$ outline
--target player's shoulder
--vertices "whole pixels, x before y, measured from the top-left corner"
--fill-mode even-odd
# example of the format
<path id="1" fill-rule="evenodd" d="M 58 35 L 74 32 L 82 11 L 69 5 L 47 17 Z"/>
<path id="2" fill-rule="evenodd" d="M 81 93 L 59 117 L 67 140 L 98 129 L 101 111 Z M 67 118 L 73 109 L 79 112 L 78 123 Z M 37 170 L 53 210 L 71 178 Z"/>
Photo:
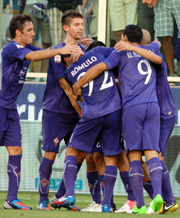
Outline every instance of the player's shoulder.
<path id="1" fill-rule="evenodd" d="M 53 47 L 53 49 L 56 49 L 64 47 L 66 45 L 65 42 L 62 42 L 58 44 Z"/>

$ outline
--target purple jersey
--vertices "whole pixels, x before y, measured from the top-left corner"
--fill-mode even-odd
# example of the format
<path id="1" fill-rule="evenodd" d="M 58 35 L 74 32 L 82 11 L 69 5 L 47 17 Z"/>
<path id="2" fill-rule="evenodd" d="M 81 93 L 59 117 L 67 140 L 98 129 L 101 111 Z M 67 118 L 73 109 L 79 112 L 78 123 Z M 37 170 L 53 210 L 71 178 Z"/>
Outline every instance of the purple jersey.
<path id="1" fill-rule="evenodd" d="M 157 74 L 157 83 L 156 81 L 157 93 L 158 101 L 160 108 L 160 115 L 161 119 L 169 119 L 176 116 L 177 114 L 175 106 L 174 101 L 170 88 L 167 78 L 167 67 L 165 62 L 164 59 L 162 65 L 156 68 Z M 161 56 L 163 59 L 162 55 Z"/>
<path id="2" fill-rule="evenodd" d="M 59 84 L 58 79 L 64 78 L 64 74 L 66 70 L 66 69 L 62 63 L 61 62 L 61 55 L 56 55 L 56 56 L 49 59 L 49 65 L 48 72 L 46 89 L 44 95 L 43 102 L 43 106 L 42 108 L 52 112 L 61 113 L 73 113 L 76 111 L 75 110 L 72 106 L 67 96 L 64 91 Z M 60 48 L 65 46 L 66 44 L 63 42 L 54 47 L 55 48 Z M 81 48 L 83 52 L 85 52 L 86 48 L 80 44 L 78 44 Z"/>
<path id="3" fill-rule="evenodd" d="M 117 66 L 118 66 L 119 76 L 119 89 L 121 93 L 122 101 L 122 105 L 123 109 L 138 104 L 153 102 L 157 102 L 156 87 L 156 71 L 154 66 L 152 63 L 136 53 L 129 51 L 122 51 L 120 52 L 114 51 L 108 58 L 103 61 L 107 66 L 109 70 Z M 150 46 L 138 46 L 148 50 L 156 51 L 158 44 L 153 42 Z"/>
<path id="4" fill-rule="evenodd" d="M 37 48 L 31 45 L 28 45 L 25 47 L 14 41 L 12 41 L 8 43 L 2 48 L 1 54 L 2 58 L 2 82 L 0 96 L 0 106 L 4 108 L 12 109 L 16 109 L 16 100 L 23 86 L 30 61 L 25 59 L 26 54 L 32 51 L 39 50 L 41 48 Z"/>
<path id="5" fill-rule="evenodd" d="M 113 73 L 110 71 L 104 71 L 97 77 L 93 80 L 86 84 L 82 87 L 82 95 L 83 101 L 82 108 L 82 115 L 84 119 L 92 119 L 106 115 L 120 109 L 121 107 L 121 102 L 119 93 L 117 87 L 115 83 L 115 79 Z M 85 74 L 88 69 L 99 63 L 105 58 L 112 52 L 112 48 L 96 47 L 82 56 L 79 60 L 71 65 L 68 69 L 66 73 L 66 78 L 69 83 L 73 85 L 77 81 Z"/>

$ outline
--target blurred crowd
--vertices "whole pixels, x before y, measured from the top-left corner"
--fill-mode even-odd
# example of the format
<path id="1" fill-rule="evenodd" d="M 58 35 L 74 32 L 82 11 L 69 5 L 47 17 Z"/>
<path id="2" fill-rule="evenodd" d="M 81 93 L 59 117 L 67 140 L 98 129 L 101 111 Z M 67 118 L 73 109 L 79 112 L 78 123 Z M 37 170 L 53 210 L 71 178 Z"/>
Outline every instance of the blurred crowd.
<path id="1" fill-rule="evenodd" d="M 121 36 L 126 25 L 131 24 L 138 24 L 143 29 L 148 30 L 151 35 L 149 43 L 155 39 L 160 40 L 162 44 L 161 51 L 164 55 L 168 69 L 169 76 L 180 76 L 180 35 L 178 31 L 180 27 L 180 0 L 171 0 L 173 1 L 165 0 L 108 0 L 108 6 L 110 17 L 110 23 L 111 29 L 110 38 L 112 43 L 110 45 L 112 46 L 121 39 Z M 58 44 L 64 40 L 65 34 L 61 25 L 61 18 L 64 12 L 70 9 L 76 9 L 84 15 L 84 29 L 83 36 L 91 38 L 95 40 L 98 38 L 98 12 L 99 0 L 3 0 L 3 13 L 10 13 L 14 16 L 20 13 L 31 14 L 33 20 L 35 31 L 35 35 L 33 44 L 36 46 L 42 46 L 44 49 Z M 30 68 L 34 72 L 47 72 L 48 60 L 44 60 L 41 64 L 36 64 Z M 7 26 L 6 39 L 10 40 Z"/>

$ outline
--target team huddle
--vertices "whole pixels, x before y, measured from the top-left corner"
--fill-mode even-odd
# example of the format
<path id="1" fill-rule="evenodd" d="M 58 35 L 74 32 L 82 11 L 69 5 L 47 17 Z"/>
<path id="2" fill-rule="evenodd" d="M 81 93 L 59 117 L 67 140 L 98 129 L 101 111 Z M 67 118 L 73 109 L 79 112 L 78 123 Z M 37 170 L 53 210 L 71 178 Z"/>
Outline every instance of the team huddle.
<path id="1" fill-rule="evenodd" d="M 87 48 L 80 43 L 83 27 L 83 16 L 75 10 L 69 10 L 62 16 L 62 26 L 66 34 L 66 39 L 52 49 L 43 50 L 31 45 L 34 35 L 33 26 L 30 15 L 18 15 L 10 21 L 10 32 L 12 40 L 3 47 L 1 52 L 2 62 L 2 83 L 0 95 L 0 109 L 2 116 L 2 121 L 0 125 L 0 146 L 6 146 L 9 156 L 8 166 L 9 184 L 7 198 L 4 205 L 4 209 L 14 209 L 31 210 L 32 208 L 22 203 L 17 197 L 20 180 L 22 150 L 21 145 L 21 131 L 18 112 L 16 106 L 16 100 L 22 88 L 30 61 L 35 61 L 49 58 L 49 64 L 46 88 L 43 100 L 43 115 L 42 120 L 44 156 L 39 167 L 39 198 L 38 210 L 50 210 L 63 207 L 75 211 L 110 212 L 140 214 L 156 214 L 176 211 L 178 206 L 173 194 L 168 169 L 163 161 L 166 154 L 167 143 L 176 122 L 176 111 L 170 88 L 167 79 L 167 69 L 163 56 L 159 53 L 160 43 L 156 41 L 146 45 L 142 39 L 148 37 L 147 31 L 143 30 L 136 25 L 129 25 L 124 29 L 121 41 L 116 44 L 114 48 L 107 48 L 102 42 L 94 41 Z M 81 209 L 75 205 L 75 197 L 74 184 L 79 170 L 85 158 L 87 165 L 87 176 L 89 187 L 93 202 L 88 208 Z M 48 198 L 50 178 L 54 161 L 59 150 L 60 142 L 64 139 L 67 146 L 64 164 L 64 173 L 59 187 L 50 204 Z M 127 194 L 127 200 L 123 206 L 117 210 L 113 198 L 113 190 L 116 180 L 118 168 Z M 144 188 L 152 199 L 151 204 L 146 209 L 143 193 Z M 118 86 L 116 85 L 114 73 L 118 75 Z M 144 154 L 146 162 L 141 161 Z M 101 202 L 101 190 L 104 194 Z"/>

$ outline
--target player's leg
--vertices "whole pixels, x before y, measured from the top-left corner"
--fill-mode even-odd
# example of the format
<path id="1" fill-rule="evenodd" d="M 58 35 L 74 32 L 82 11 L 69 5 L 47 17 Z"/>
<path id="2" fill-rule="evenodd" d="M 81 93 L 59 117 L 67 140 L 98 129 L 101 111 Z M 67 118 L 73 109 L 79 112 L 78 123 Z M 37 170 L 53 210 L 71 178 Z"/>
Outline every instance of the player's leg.
<path id="1" fill-rule="evenodd" d="M 144 200 L 143 189 L 144 172 L 143 172 L 141 160 L 142 156 L 143 149 L 142 145 L 143 133 L 143 126 L 144 120 L 146 116 L 146 111 L 147 105 L 145 104 L 140 104 L 124 109 L 122 115 L 122 132 L 126 153 L 128 153 L 128 157 L 130 162 L 129 171 L 129 175 L 131 187 L 133 191 L 137 204 L 133 209 L 132 213 L 144 214 L 146 213 L 146 209 Z M 131 125 L 128 124 L 131 123 Z"/>
<path id="2" fill-rule="evenodd" d="M 158 104 L 154 103 L 151 103 L 147 104 L 147 112 L 146 117 L 144 121 L 143 138 L 143 146 L 144 152 L 149 170 L 149 174 L 150 176 L 153 189 L 153 200 L 150 205 L 150 206 L 147 211 L 147 214 L 159 213 L 160 208 L 163 202 L 161 194 L 162 190 L 162 175 L 163 169 L 160 159 L 159 161 L 158 152 L 160 151 L 159 144 L 160 124 L 160 115 L 159 108 Z"/>
<path id="3" fill-rule="evenodd" d="M 101 196 L 100 187 L 99 176 L 93 157 L 93 153 L 89 153 L 87 154 L 86 155 L 87 174 L 87 177 L 90 194 L 91 194 L 93 202 L 86 208 L 82 209 L 81 211 L 97 212 L 101 212 Z"/>
<path id="4" fill-rule="evenodd" d="M 76 204 L 75 203 L 75 197 L 74 186 L 77 174 L 77 156 L 82 152 L 78 150 L 70 147 L 68 147 L 66 152 L 66 156 L 64 162 L 64 174 L 63 178 L 65 186 L 66 192 L 64 196 L 55 200 L 55 204 L 60 206 L 63 207 L 65 207 Z"/>
<path id="5" fill-rule="evenodd" d="M 64 178 L 62 178 L 58 189 L 52 200 L 51 206 L 56 209 L 56 208 L 60 208 L 59 209 L 63 206 L 60 205 L 55 203 L 56 200 L 64 196 L 66 192 L 65 181 L 64 183 Z M 76 159 L 77 159 L 77 173 L 78 173 L 85 158 L 86 154 L 87 153 L 82 152 L 81 151 Z M 66 205 L 64 206 L 62 207 L 64 207 L 68 209 L 68 210 L 77 211 L 81 211 L 81 208 L 75 205 Z M 68 150 L 66 150 L 66 155 L 68 155 Z M 66 138 L 69 136 L 67 135 L 65 138 Z M 66 142 L 66 139 L 65 140 Z M 69 139 L 68 140 L 69 142 Z M 67 142 L 66 143 L 67 145 Z"/>
<path id="6" fill-rule="evenodd" d="M 119 213 L 126 213 L 128 211 L 132 210 L 133 208 L 136 204 L 135 197 L 133 193 L 133 191 L 131 187 L 129 176 L 129 161 L 127 157 L 126 151 L 124 149 L 121 154 L 118 155 L 117 163 L 119 171 L 120 177 L 124 185 L 124 187 L 126 191 L 128 196 L 127 195 L 127 200 L 122 207 L 121 207 L 116 211 L 114 212 Z"/>
<path id="7" fill-rule="evenodd" d="M 62 139 L 67 135 L 71 133 L 72 133 L 76 122 L 77 124 L 78 119 L 74 121 L 75 123 L 72 123 L 72 120 L 70 115 L 55 113 L 45 110 L 43 110 L 42 129 L 43 127 L 43 145 L 42 149 L 45 151 L 44 156 L 40 165 L 39 172 L 39 190 L 40 198 L 39 202 L 38 209 L 43 210 L 50 210 L 49 199 L 48 200 L 49 189 L 50 179 L 52 171 L 52 167 L 57 154 L 59 150 L 59 146 Z"/>
<path id="8" fill-rule="evenodd" d="M 152 200 L 153 198 L 153 189 L 150 176 L 149 174 L 149 170 L 147 164 L 147 163 L 142 160 L 142 166 L 144 173 L 144 181 L 143 186 L 144 188 L 151 198 Z"/>
<path id="9" fill-rule="evenodd" d="M 16 209 L 27 210 L 31 210 L 32 208 L 23 204 L 17 197 L 18 192 L 20 183 L 21 173 L 21 160 L 22 156 L 21 139 L 21 130 L 20 126 L 19 117 L 17 110 L 8 110 L 1 108 L 0 107 L 1 118 L 0 131 L 2 131 L 0 135 L 3 135 L 3 143 L 2 145 L 6 146 L 9 156 L 7 171 L 9 179 L 8 189 L 7 200 L 5 201 L 4 208 L 7 209 Z"/>
<path id="10" fill-rule="evenodd" d="M 102 203 L 102 212 L 111 212 L 111 199 L 113 195 L 113 190 L 115 183 L 117 175 L 117 155 L 113 155 L 115 156 L 109 156 L 111 157 L 105 156 L 104 158 L 106 166 L 105 168 L 104 179 L 104 193 Z"/>
<path id="11" fill-rule="evenodd" d="M 133 213 L 144 214 L 146 213 L 146 209 L 145 205 L 143 192 L 143 188 L 144 172 L 143 172 L 141 160 L 142 156 L 142 151 L 138 150 L 133 150 L 135 151 L 130 151 L 128 155 L 130 162 L 130 169 L 129 173 L 130 179 L 130 183 L 135 197 L 137 204 L 133 209 Z"/>
<path id="12" fill-rule="evenodd" d="M 104 118 L 103 127 L 101 131 L 100 138 L 99 143 L 100 141 L 101 148 L 103 152 L 104 156 L 105 165 L 104 180 L 104 194 L 102 202 L 102 212 L 112 212 L 111 206 L 112 204 L 111 200 L 113 195 L 113 190 L 115 183 L 117 175 L 117 155 L 121 153 L 122 151 L 121 147 L 120 146 L 121 123 L 121 111 L 119 110 L 109 114 Z"/>
<path id="13" fill-rule="evenodd" d="M 163 167 L 162 184 L 162 188 L 163 198 L 164 202 L 161 208 L 160 213 L 174 212 L 175 211 L 178 209 L 178 205 L 174 197 L 170 180 L 170 176 L 167 167 L 164 162 L 164 156 L 165 158 L 168 142 L 168 140 L 171 134 L 174 127 L 176 121 L 176 117 L 172 117 L 174 118 L 166 119 L 161 119 L 160 126 L 161 126 L 160 131 L 160 150 L 159 157 L 161 161 Z"/>

